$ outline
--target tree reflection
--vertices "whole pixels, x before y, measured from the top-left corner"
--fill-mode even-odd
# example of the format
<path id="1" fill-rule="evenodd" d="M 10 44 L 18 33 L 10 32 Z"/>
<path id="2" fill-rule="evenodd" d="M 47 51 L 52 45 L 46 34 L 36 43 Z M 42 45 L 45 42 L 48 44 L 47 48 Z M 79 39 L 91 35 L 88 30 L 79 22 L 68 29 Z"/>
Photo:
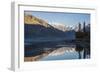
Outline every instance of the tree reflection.
<path id="1" fill-rule="evenodd" d="M 80 44 L 76 44 L 76 48 L 74 49 L 78 52 L 79 56 L 79 59 L 83 58 L 82 57 L 81 52 L 83 49 L 83 48 Z"/>

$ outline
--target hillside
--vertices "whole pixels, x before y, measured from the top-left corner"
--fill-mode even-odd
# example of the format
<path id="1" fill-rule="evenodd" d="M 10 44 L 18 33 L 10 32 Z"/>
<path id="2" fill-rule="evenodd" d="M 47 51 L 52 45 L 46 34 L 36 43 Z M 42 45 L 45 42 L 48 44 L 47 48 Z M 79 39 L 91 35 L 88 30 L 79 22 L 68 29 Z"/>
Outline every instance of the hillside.
<path id="1" fill-rule="evenodd" d="M 74 32 L 59 30 L 61 29 L 56 28 L 53 26 L 52 26 L 46 22 L 46 21 L 36 17 L 35 16 L 27 15 L 26 17 L 25 15 L 24 28 L 25 30 L 24 31 L 25 43 L 30 42 L 41 42 L 46 41 L 44 42 L 51 41 L 60 41 L 64 40 L 62 41 L 67 40 L 72 40 L 73 38 L 74 36 L 75 38 Z"/>
<path id="2" fill-rule="evenodd" d="M 50 27 L 50 25 L 47 25 L 49 24 L 45 21 L 41 19 L 31 15 L 25 15 L 24 18 L 24 23 L 27 24 L 36 25 L 34 24 L 38 25 L 36 24 L 41 25 L 46 27 Z"/>

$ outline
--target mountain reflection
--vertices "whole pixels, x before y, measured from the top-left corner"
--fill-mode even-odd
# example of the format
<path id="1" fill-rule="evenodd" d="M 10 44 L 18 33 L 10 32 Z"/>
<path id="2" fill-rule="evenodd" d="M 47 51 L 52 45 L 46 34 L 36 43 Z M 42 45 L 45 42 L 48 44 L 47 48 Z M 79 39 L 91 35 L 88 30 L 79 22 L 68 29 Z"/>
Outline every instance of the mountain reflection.
<path id="1" fill-rule="evenodd" d="M 76 47 L 76 45 L 72 45 L 74 44 L 70 45 L 58 45 L 63 47 L 53 48 L 46 48 L 42 49 L 46 51 L 45 52 L 39 55 L 30 57 L 25 57 L 25 61 L 33 61 L 46 60 L 57 60 L 70 59 L 78 59 L 78 54 L 75 49 Z M 54 50 L 51 50 L 52 49 Z"/>
<path id="2" fill-rule="evenodd" d="M 50 53 L 49 56 L 54 56 L 61 55 L 67 52 L 74 52 L 75 51 L 75 47 L 66 47 L 68 48 L 64 47 L 60 47 L 62 48 L 59 48 Z"/>

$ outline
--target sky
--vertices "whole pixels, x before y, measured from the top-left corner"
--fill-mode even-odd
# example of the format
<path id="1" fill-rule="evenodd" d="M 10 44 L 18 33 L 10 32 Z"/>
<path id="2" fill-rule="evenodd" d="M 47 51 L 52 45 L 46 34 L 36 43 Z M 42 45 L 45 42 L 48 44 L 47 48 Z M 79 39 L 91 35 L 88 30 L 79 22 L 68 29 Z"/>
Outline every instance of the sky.
<path id="1" fill-rule="evenodd" d="M 64 25 L 73 27 L 77 25 L 78 25 L 78 23 L 84 24 L 82 23 L 85 22 L 86 24 L 90 24 L 90 14 L 84 13 L 70 13 L 64 12 L 66 13 L 62 12 L 49 12 L 35 11 L 25 11 L 25 14 L 32 15 L 36 17 L 40 18 L 46 21 L 50 24 L 52 25 L 53 24 L 58 24 L 56 23 L 60 24 L 64 24 Z"/>

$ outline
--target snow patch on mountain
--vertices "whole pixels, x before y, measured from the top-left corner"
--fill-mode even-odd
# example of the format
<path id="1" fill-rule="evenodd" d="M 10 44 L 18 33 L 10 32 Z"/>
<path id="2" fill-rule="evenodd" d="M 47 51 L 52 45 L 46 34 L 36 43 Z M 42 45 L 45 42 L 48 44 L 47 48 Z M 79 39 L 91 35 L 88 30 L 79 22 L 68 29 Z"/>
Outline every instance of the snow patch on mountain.
<path id="1" fill-rule="evenodd" d="M 53 27 L 62 31 L 66 31 L 71 30 L 71 27 L 68 26 L 64 24 L 60 23 L 53 23 L 52 25 Z"/>

